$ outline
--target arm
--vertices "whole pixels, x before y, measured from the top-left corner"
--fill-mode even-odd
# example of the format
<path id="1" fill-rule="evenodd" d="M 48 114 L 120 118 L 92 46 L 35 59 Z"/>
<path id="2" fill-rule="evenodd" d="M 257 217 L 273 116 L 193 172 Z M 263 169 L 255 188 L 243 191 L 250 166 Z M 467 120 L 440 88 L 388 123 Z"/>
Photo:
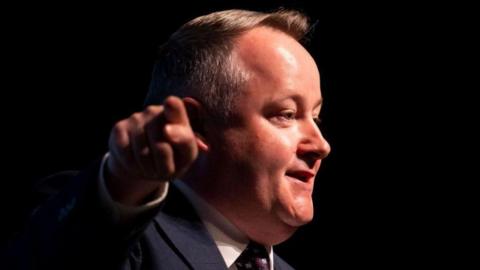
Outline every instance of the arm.
<path id="1" fill-rule="evenodd" d="M 119 222 L 113 218 L 110 210 L 101 201 L 99 180 L 100 162 L 96 162 L 93 166 L 75 177 L 64 190 L 37 209 L 33 215 L 24 233 L 12 246 L 9 253 L 10 259 L 22 265 L 21 269 L 67 267 L 82 265 L 93 265 L 114 269 L 122 265 L 127 257 L 128 248 L 157 212 L 159 207 L 154 207 L 142 212 L 127 222 Z M 186 171 L 197 155 L 197 148 L 184 106 L 179 98 L 168 98 L 163 106 L 151 106 L 145 110 L 117 123 L 112 130 L 109 142 L 110 155 L 105 165 L 105 187 L 114 202 L 126 207 L 138 207 L 154 200 L 163 192 L 168 182 Z"/>

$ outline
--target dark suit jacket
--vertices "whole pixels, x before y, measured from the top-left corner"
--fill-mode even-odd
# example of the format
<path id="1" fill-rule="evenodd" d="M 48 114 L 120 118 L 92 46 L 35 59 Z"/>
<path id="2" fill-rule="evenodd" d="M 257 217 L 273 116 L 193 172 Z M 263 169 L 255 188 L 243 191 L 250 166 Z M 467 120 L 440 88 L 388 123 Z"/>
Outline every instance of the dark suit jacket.
<path id="1" fill-rule="evenodd" d="M 165 202 L 158 208 L 143 214 L 133 223 L 120 226 L 113 224 L 108 212 L 100 207 L 96 188 L 100 162 L 79 174 L 70 173 L 58 174 L 48 178 L 38 188 L 45 193 L 46 202 L 35 210 L 24 232 L 12 244 L 7 254 L 8 269 L 123 269 L 127 270 L 156 269 L 227 269 L 219 251 L 211 237 L 187 199 L 172 184 Z M 292 268 L 275 254 L 274 261 L 276 270 L 287 270 Z M 65 184 L 68 184 L 55 197 L 50 194 Z"/>

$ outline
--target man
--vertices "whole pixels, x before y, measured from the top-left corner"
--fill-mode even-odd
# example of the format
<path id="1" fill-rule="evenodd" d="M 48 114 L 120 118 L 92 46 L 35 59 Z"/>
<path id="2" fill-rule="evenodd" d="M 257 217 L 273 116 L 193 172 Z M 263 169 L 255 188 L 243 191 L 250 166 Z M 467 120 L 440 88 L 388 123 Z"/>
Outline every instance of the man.
<path id="1" fill-rule="evenodd" d="M 272 246 L 288 239 L 300 227 L 313 219 L 312 193 L 315 176 L 324 158 L 330 153 L 330 147 L 317 126 L 322 102 L 318 69 L 313 59 L 299 42 L 309 29 L 306 18 L 296 11 L 281 11 L 268 14 L 241 10 L 228 10 L 199 17 L 182 26 L 161 48 L 154 72 L 145 110 L 119 122 L 113 127 L 109 143 L 109 152 L 102 161 L 75 177 L 62 192 L 37 209 L 25 233 L 10 250 L 16 257 L 21 252 L 24 258 L 18 266 L 25 268 L 79 268 L 88 266 L 112 269 L 256 269 L 292 269 L 272 252 Z M 63 182 L 65 175 L 51 177 L 47 182 Z"/>

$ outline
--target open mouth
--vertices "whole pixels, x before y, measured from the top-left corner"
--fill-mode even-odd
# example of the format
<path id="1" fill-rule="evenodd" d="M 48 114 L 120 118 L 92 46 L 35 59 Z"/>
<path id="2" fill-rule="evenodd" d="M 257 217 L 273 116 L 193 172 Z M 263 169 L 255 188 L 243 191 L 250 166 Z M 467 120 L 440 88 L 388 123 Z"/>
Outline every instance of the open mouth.
<path id="1" fill-rule="evenodd" d="M 286 176 L 297 179 L 298 180 L 303 182 L 307 182 L 315 175 L 310 172 L 304 171 L 290 171 L 286 173 Z"/>

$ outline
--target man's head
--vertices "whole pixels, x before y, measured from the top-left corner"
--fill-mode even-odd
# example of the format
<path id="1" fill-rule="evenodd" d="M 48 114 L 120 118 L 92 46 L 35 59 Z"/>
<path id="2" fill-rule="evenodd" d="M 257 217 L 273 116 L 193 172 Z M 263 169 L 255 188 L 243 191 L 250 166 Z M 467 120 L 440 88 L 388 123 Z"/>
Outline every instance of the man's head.
<path id="1" fill-rule="evenodd" d="M 314 179 L 322 161 L 330 152 L 330 146 L 323 137 L 315 121 L 319 116 L 322 101 L 319 72 L 314 60 L 298 41 L 308 28 L 305 18 L 297 12 L 284 12 L 274 15 L 242 11 L 229 11 L 222 13 L 215 13 L 187 23 L 187 29 L 203 20 L 206 24 L 196 30 L 202 32 L 203 42 L 196 40 L 196 32 L 182 31 L 184 38 L 176 41 L 193 40 L 201 47 L 200 51 L 215 54 L 214 47 L 220 54 L 207 56 L 197 51 L 191 55 L 187 52 L 181 53 L 193 58 L 191 63 L 174 72 L 167 71 L 168 66 L 176 65 L 174 54 L 167 60 L 171 63 L 158 64 L 157 75 L 166 74 L 184 76 L 188 81 L 171 84 L 181 90 L 180 96 L 193 98 L 197 103 L 186 100 L 187 106 L 192 106 L 200 116 L 192 116 L 202 121 L 194 120 L 196 126 L 202 126 L 199 147 L 202 153 L 184 180 L 254 241 L 266 244 L 274 244 L 284 241 L 300 226 L 310 221 L 313 217 L 312 191 Z M 218 31 L 219 25 L 234 30 L 236 25 L 249 25 L 237 31 Z M 160 83 L 153 81 L 150 98 L 155 96 L 155 85 Z M 162 75 L 162 80 L 175 81 Z M 199 71 L 200 67 L 211 71 Z M 184 50 L 179 43 L 178 50 Z"/>
<path id="2" fill-rule="evenodd" d="M 269 26 L 285 33 L 298 40 L 302 39 L 308 31 L 308 22 L 306 17 L 299 12 L 282 10 L 274 13 L 265 13 L 242 10 L 226 10 L 195 18 L 184 25 L 173 34 L 166 43 L 162 45 L 155 65 L 149 92 L 145 101 L 145 105 L 161 104 L 167 96 L 172 95 L 183 97 L 187 96 L 194 97 L 204 105 L 208 111 L 220 121 L 225 123 L 233 109 L 235 97 L 243 89 L 249 73 L 240 67 L 232 54 L 236 39 L 244 33 L 256 27 L 263 26 Z"/>

